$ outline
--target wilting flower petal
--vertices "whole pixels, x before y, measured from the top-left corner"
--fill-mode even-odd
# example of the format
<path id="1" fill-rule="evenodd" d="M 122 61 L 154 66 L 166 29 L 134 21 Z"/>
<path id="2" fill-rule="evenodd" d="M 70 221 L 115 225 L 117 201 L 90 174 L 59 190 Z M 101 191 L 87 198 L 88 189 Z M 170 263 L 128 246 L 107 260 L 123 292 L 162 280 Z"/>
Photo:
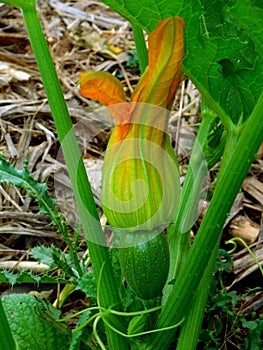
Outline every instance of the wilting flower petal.
<path id="1" fill-rule="evenodd" d="M 88 72 L 80 74 L 80 92 L 82 96 L 89 98 L 98 100 L 101 103 L 106 106 L 126 102 L 126 97 L 123 88 L 119 80 L 109 73 L 107 72 Z"/>
<path id="2" fill-rule="evenodd" d="M 183 55 L 183 37 L 184 21 L 179 17 L 171 17 L 164 20 L 160 21 L 155 30 L 149 35 L 148 44 L 149 65 L 147 69 L 134 90 L 132 97 L 132 101 L 134 102 L 138 101 L 153 104 L 167 108 L 176 91 L 177 87 L 181 80 L 180 75 L 180 71 Z"/>

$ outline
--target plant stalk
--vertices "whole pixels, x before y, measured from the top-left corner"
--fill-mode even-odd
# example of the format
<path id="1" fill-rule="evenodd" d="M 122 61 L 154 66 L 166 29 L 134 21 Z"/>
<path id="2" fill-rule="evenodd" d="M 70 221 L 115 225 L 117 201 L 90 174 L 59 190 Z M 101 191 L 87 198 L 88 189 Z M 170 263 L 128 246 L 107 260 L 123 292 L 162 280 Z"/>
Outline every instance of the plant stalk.
<path id="1" fill-rule="evenodd" d="M 218 240 L 212 251 L 210 259 L 199 285 L 191 308 L 187 315 L 185 320 L 180 331 L 176 348 L 178 350 L 185 350 L 183 349 L 195 350 L 198 342 L 199 336 L 200 331 L 202 323 L 204 311 L 206 304 L 209 291 L 209 286 L 211 285 L 212 277 L 214 271 L 214 267 L 213 263 L 216 259 L 220 242 L 220 236 Z M 221 162 L 220 169 L 220 174 L 224 174 L 225 170 L 228 166 L 228 162 L 231 158 L 232 153 L 238 140 L 238 126 L 237 128 L 228 133 L 227 136 L 224 155 Z"/>
<path id="2" fill-rule="evenodd" d="M 213 273 L 216 266 L 212 264 L 216 259 L 220 242 L 220 237 L 211 254 L 210 260 L 208 264 L 198 287 L 192 306 L 183 323 L 181 328 L 176 347 L 176 350 L 195 350 L 198 342 L 203 319 L 204 312 L 209 292 L 209 287 L 211 284 Z"/>
<path id="3" fill-rule="evenodd" d="M 136 46 L 141 74 L 144 72 L 148 64 L 148 51 L 146 45 L 144 34 L 142 28 L 137 25 L 138 24 L 132 23 L 132 28 L 135 42 Z"/>
<path id="4" fill-rule="evenodd" d="M 48 47 L 43 34 L 38 15 L 35 7 L 24 6 L 22 11 L 30 40 L 36 59 L 42 78 L 60 141 L 75 197 L 83 229 L 88 246 L 95 277 L 98 282 L 101 268 L 104 264 L 100 287 L 101 293 L 100 297 L 101 305 L 106 308 L 114 306 L 120 309 L 120 299 L 104 237 L 100 224 L 97 210 L 80 152 L 63 94 Z M 127 349 L 127 344 L 124 338 L 107 327 L 106 328 L 109 349 Z"/>
<path id="5" fill-rule="evenodd" d="M 209 133 L 211 123 L 215 117 L 213 113 L 209 111 L 202 113 L 203 120 L 194 145 L 181 195 L 180 201 L 179 210 L 174 220 L 168 228 L 168 232 L 170 253 L 170 268 L 166 286 L 163 291 L 162 305 L 165 304 L 171 292 L 174 283 L 185 261 L 190 249 L 190 229 L 193 225 L 198 215 L 198 205 L 203 184 L 208 169 L 203 149 Z"/>
<path id="6" fill-rule="evenodd" d="M 173 325 L 179 322 L 188 313 L 197 289 L 208 264 L 215 265 L 215 259 L 210 259 L 211 253 L 219 240 L 227 215 L 247 173 L 257 151 L 262 141 L 263 133 L 262 113 L 263 107 L 263 92 L 257 103 L 240 136 L 228 162 L 228 166 L 224 168 L 207 212 L 201 224 L 196 238 L 181 272 L 178 277 L 168 300 L 158 318 L 156 328 L 160 328 Z M 158 333 L 151 336 L 150 343 L 146 350 L 162 350 L 167 348 L 173 340 L 174 335 L 174 331 L 167 331 L 165 335 Z"/>

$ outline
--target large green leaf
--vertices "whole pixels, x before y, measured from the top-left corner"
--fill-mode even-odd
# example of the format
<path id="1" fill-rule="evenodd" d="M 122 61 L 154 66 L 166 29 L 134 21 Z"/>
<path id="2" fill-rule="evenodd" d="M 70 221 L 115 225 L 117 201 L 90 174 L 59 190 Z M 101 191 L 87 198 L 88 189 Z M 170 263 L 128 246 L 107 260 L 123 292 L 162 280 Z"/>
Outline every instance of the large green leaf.
<path id="1" fill-rule="evenodd" d="M 119 0 L 105 0 L 101 1 L 110 7 L 131 22 L 143 26 L 145 30 L 149 32 L 153 30 L 161 19 L 174 15 L 175 13 L 174 5 L 175 1 L 166 0 L 162 1 L 156 0 Z"/>
<path id="2" fill-rule="evenodd" d="M 196 79 L 204 84 L 212 96 L 225 110 L 236 124 L 241 118 L 246 119 L 251 113 L 263 87 L 262 60 L 256 46 L 250 31 L 246 30 L 242 27 L 231 13 L 231 9 L 237 0 L 219 0 L 215 1 L 205 0 L 199 0 L 202 6 L 202 10 L 200 35 L 196 37 L 196 48 L 192 46 L 191 51 L 185 61 L 185 65 L 191 70 L 189 59 L 197 50 L 197 46 L 205 48 L 201 51 L 203 59 L 199 62 L 199 66 L 194 74 Z M 206 82 L 202 76 L 206 71 Z M 206 58 L 213 53 L 213 57 Z M 188 29 L 192 31 L 193 27 Z M 209 43 L 211 47 L 207 46 Z"/>
<path id="3" fill-rule="evenodd" d="M 257 52 L 263 57 L 263 0 L 238 0 L 235 6 L 230 9 L 230 13 L 236 20 L 240 25 L 244 27 L 247 32 L 248 32 L 255 43 L 257 47 Z"/>
<path id="4" fill-rule="evenodd" d="M 196 84 L 202 93 L 206 92 L 211 96 L 212 100 L 219 104 L 235 123 L 248 118 L 263 88 L 262 33 L 263 10 L 260 0 L 166 0 L 162 1 L 152 0 L 104 0 L 102 1 L 133 23 L 140 25 L 148 32 L 152 31 L 160 19 L 175 15 L 181 16 L 185 22 L 185 43 L 184 70 Z"/>
<path id="5" fill-rule="evenodd" d="M 0 347 L 1 349 L 10 350 L 16 350 L 18 349 L 17 344 L 16 344 L 10 328 L 9 324 L 7 320 L 6 314 L 2 305 L 2 302 L 0 297 L 0 325 L 1 323 L 0 332 Z"/>
<path id="6" fill-rule="evenodd" d="M 52 350 L 56 349 L 65 350 L 69 349 L 69 333 L 63 327 L 56 326 L 54 316 L 57 311 L 49 305 L 49 309 L 45 311 L 42 304 L 33 296 L 28 294 L 12 294 L 10 295 L 5 295 L 2 299 L 2 301 L 10 327 L 20 350 Z M 49 317 L 49 321 L 45 320 Z"/>

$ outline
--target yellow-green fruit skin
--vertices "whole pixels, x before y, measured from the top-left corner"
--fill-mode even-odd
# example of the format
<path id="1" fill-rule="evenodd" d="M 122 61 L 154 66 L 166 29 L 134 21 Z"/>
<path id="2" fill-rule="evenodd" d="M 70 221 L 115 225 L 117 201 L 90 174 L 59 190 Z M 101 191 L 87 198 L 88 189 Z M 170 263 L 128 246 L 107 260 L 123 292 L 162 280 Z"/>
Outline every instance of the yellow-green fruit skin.
<path id="1" fill-rule="evenodd" d="M 135 233 L 122 234 L 121 239 L 121 244 L 122 246 L 119 251 L 121 268 L 128 285 L 135 293 L 139 297 L 143 299 L 151 299 L 161 295 L 164 286 L 167 279 L 169 267 L 169 248 L 165 233 L 162 232 L 149 239 L 149 233 L 137 232 Z"/>

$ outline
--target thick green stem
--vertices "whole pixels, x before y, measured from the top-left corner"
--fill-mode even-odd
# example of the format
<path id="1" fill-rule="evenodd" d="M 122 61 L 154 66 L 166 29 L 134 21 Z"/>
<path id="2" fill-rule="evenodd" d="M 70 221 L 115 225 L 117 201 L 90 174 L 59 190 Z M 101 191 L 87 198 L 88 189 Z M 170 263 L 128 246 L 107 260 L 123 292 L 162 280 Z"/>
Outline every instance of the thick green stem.
<path id="1" fill-rule="evenodd" d="M 155 328 L 159 328 L 178 323 L 189 311 L 196 291 L 202 278 L 208 263 L 214 265 L 215 261 L 211 261 L 211 254 L 220 237 L 225 220 L 243 180 L 247 173 L 257 151 L 262 141 L 263 131 L 262 115 L 263 103 L 263 93 L 262 93 L 238 141 L 228 162 L 228 166 L 224 168 L 224 173 L 221 175 L 209 207 L 200 227 L 196 238 L 181 272 L 179 274 L 170 296 L 161 312 Z M 151 337 L 151 343 L 147 350 L 153 349 L 158 350 L 166 349 L 172 341 L 174 336 L 174 332 L 170 331 L 165 334 L 157 333 Z"/>
<path id="2" fill-rule="evenodd" d="M 180 232 L 176 232 L 179 234 L 173 235 L 169 238 L 170 261 L 169 272 L 166 285 L 163 290 L 162 305 L 165 305 L 169 297 L 172 290 L 177 277 L 183 266 L 185 262 L 191 246 L 190 243 L 190 235 L 189 231 L 184 233 Z M 173 224 L 171 224 L 168 230 L 168 235 L 170 231 L 174 231 Z"/>
<path id="3" fill-rule="evenodd" d="M 73 128 L 61 88 L 48 47 L 43 34 L 38 15 L 34 7 L 28 7 L 25 5 L 22 9 L 30 40 L 40 71 L 58 134 L 67 167 L 71 181 L 83 229 L 89 249 L 96 280 L 98 280 L 100 274 L 101 266 L 104 266 L 101 281 L 101 293 L 100 297 L 101 305 L 106 308 L 111 307 L 115 305 L 116 308 L 120 307 L 120 299 L 109 257 L 108 251 L 105 245 L 105 239 L 100 224 L 96 206 L 93 197 Z M 109 349 L 127 349 L 126 340 L 107 327 L 106 327 Z"/>
<path id="4" fill-rule="evenodd" d="M 237 126 L 231 130 L 227 133 L 225 146 L 225 150 L 222 157 L 220 167 L 220 172 L 218 175 L 218 180 L 216 181 L 220 181 L 219 175 L 220 176 L 224 174 L 224 169 L 226 169 L 230 160 L 232 156 L 232 154 L 236 144 L 237 144 L 239 137 L 239 127 Z"/>
<path id="5" fill-rule="evenodd" d="M 180 201 L 179 210 L 176 217 L 173 222 L 168 228 L 168 232 L 170 253 L 170 268 L 166 286 L 163 291 L 163 296 L 162 303 L 165 304 L 170 294 L 177 276 L 181 269 L 185 261 L 190 249 L 190 239 L 189 235 L 190 229 L 193 225 L 197 217 L 198 205 L 203 184 L 208 169 L 203 149 L 207 139 L 211 123 L 214 120 L 215 116 L 212 112 L 208 111 L 203 113 L 203 120 L 195 142 L 183 188 Z"/>
<path id="6" fill-rule="evenodd" d="M 194 301 L 190 310 L 186 317 L 181 329 L 176 349 L 181 350 L 187 349 L 192 350 L 196 349 L 197 344 L 202 323 L 204 311 L 206 304 L 209 291 L 208 285 L 210 286 L 214 269 L 214 263 L 216 259 L 219 245 L 220 241 L 220 236 L 218 241 L 211 253 L 211 257 L 205 270 L 195 296 Z M 220 168 L 220 174 L 224 174 L 225 170 L 228 166 L 228 162 L 231 158 L 233 151 L 238 140 L 238 127 L 230 131 L 227 135 L 225 150 L 221 163 Z"/>
<path id="7" fill-rule="evenodd" d="M 140 70 L 142 74 L 146 68 L 148 64 L 148 51 L 146 45 L 144 34 L 142 28 L 140 27 L 136 24 L 132 23 L 132 28 L 138 56 Z"/>
<path id="8" fill-rule="evenodd" d="M 218 251 L 218 247 L 220 242 L 220 237 L 213 250 L 208 264 L 202 278 L 197 290 L 192 306 L 183 323 L 180 332 L 177 343 L 176 350 L 195 350 L 199 339 L 199 334 L 201 329 L 205 307 L 206 306 L 209 290 L 208 286 L 210 286 L 215 266 L 214 262 L 216 259 Z"/>

